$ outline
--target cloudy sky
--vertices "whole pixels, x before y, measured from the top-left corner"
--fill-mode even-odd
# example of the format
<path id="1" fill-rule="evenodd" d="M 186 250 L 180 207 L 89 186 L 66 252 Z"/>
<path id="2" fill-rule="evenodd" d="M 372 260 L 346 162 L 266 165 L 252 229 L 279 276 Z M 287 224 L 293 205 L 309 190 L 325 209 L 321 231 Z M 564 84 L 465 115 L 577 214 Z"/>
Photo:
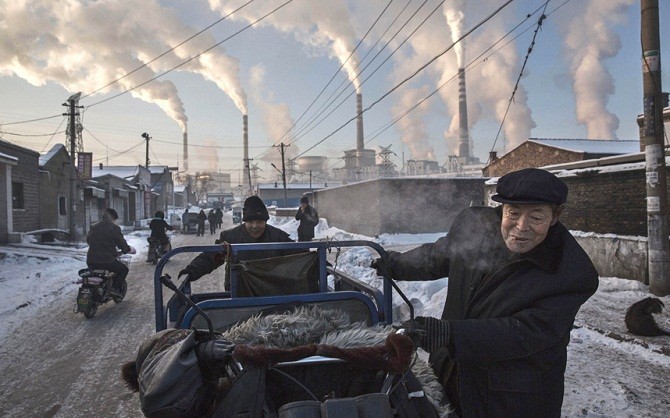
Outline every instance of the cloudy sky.
<path id="1" fill-rule="evenodd" d="M 455 154 L 458 120 L 458 67 L 466 67 L 469 121 L 474 155 L 485 161 L 490 150 L 505 152 L 529 137 L 609 139 L 638 139 L 635 117 L 642 111 L 642 85 L 639 0 L 553 0 L 546 3 L 527 0 L 483 0 L 469 3 L 461 0 L 370 0 L 363 2 L 340 0 L 148 0 L 140 2 L 69 0 L 3 0 L 0 4 L 0 130 L 1 138 L 38 151 L 47 151 L 53 144 L 65 141 L 65 101 L 74 93 L 81 92 L 84 151 L 93 152 L 95 163 L 145 164 L 145 147 L 141 134 L 150 134 L 150 163 L 182 167 L 183 131 L 189 132 L 189 171 L 215 170 L 232 173 L 235 182 L 242 169 L 242 114 L 249 116 L 249 155 L 268 181 L 277 173 L 267 164 L 278 159 L 278 143 L 288 143 L 287 156 L 326 155 L 330 167 L 342 166 L 343 151 L 355 147 L 355 92 L 363 96 L 366 149 L 391 146 L 397 166 L 407 159 L 432 159 L 443 165 L 447 156 Z M 534 36 L 535 40 L 512 103 L 508 110 L 514 88 Z M 661 22 L 670 18 L 670 7 L 661 1 Z M 661 40 L 670 39 L 670 29 L 661 25 Z M 543 10 L 547 17 L 536 34 L 537 23 Z M 670 76 L 663 74 L 664 90 L 669 90 Z M 669 68 L 666 55 L 662 55 L 661 68 Z M 463 35 L 466 41 L 451 45 Z"/>

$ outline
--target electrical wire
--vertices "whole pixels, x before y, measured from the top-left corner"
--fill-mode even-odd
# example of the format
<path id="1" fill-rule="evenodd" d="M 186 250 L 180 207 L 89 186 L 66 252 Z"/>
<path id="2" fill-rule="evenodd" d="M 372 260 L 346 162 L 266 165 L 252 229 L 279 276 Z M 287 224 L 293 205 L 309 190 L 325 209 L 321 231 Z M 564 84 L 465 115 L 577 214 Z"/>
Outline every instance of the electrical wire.
<path id="1" fill-rule="evenodd" d="M 454 46 L 496 15 L 512 2 L 514 0 L 507 0 L 506 2 L 464 34 L 443 51 L 429 60 L 410 75 L 401 81 L 381 96 L 366 108 L 362 110 L 361 115 L 368 111 L 413 78 L 423 70 L 454 47 Z M 355 120 L 358 116 L 356 115 L 348 120 L 343 124 L 297 156 L 296 158 L 301 156 L 313 149 Z"/>
<path id="2" fill-rule="evenodd" d="M 131 88 L 125 90 L 115 95 L 86 106 L 88 108 L 104 103 L 127 93 L 145 85 L 177 69 L 190 62 L 236 36 L 248 29 L 252 27 L 259 22 L 265 19 L 293 1 L 294 0 L 287 0 L 287 1 L 261 17 L 255 21 L 247 25 L 221 41 L 177 65 L 166 71 L 155 76 L 150 79 Z"/>
<path id="3" fill-rule="evenodd" d="M 82 99 L 92 95 L 129 76 L 159 59 L 203 33 L 221 22 L 233 14 L 244 8 L 255 0 L 249 0 L 249 1 L 206 27 L 185 40 L 145 63 L 131 71 L 90 93 L 86 94 L 81 97 Z"/>
<path id="4" fill-rule="evenodd" d="M 58 114 L 58 115 L 49 116 L 47 117 L 39 118 L 28 120 L 14 122 L 2 123 L 2 126 L 14 125 L 19 124 L 29 123 L 39 121 L 51 119 L 64 116 L 62 114 Z"/>
<path id="5" fill-rule="evenodd" d="M 521 68 L 509 100 L 507 106 L 491 148 L 491 151 L 493 151 L 503 127 L 518 88 L 522 76 L 530 55 L 532 53 L 537 35 L 544 21 L 547 17 L 545 13 L 550 0 L 547 0 L 544 4 L 543 11 L 536 25 L 531 42 L 529 46 Z M 487 165 L 490 161 L 490 156 L 487 162 Z"/>

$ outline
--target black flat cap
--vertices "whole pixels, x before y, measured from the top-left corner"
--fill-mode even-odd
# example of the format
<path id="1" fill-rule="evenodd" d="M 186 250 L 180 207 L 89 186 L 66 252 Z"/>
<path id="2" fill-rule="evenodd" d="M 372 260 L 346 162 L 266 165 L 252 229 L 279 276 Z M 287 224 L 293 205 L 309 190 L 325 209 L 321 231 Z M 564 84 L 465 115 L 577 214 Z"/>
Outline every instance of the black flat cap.
<path id="1" fill-rule="evenodd" d="M 568 191 L 567 185 L 550 172 L 541 169 L 533 168 L 528 168 L 506 174 L 498 179 L 496 190 L 497 194 L 490 196 L 492 200 L 502 203 L 523 204 L 538 204 L 547 203 L 561 205 L 566 202 Z"/>

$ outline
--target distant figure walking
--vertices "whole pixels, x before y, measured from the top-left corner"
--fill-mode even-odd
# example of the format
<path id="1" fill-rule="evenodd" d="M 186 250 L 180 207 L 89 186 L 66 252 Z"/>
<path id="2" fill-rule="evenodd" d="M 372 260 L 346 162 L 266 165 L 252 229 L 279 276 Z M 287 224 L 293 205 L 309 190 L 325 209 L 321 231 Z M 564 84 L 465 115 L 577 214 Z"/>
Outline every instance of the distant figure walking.
<path id="1" fill-rule="evenodd" d="M 219 207 L 217 208 L 216 209 L 216 218 L 217 228 L 219 228 L 219 230 L 222 226 L 223 212 L 221 208 Z"/>
<path id="2" fill-rule="evenodd" d="M 318 213 L 316 209 L 309 205 L 309 201 L 307 196 L 303 196 L 301 199 L 301 205 L 296 214 L 295 219 L 300 221 L 298 229 L 298 241 L 311 241 L 314 237 L 314 230 L 319 221 Z"/>
<path id="3" fill-rule="evenodd" d="M 204 236 L 205 228 L 205 221 L 207 220 L 207 216 L 202 208 L 198 214 L 197 219 L 198 225 L 197 232 L 196 236 Z"/>
<path id="4" fill-rule="evenodd" d="M 214 209 L 211 209 L 208 214 L 208 218 L 210 229 L 210 233 L 212 236 L 215 232 L 218 224 L 217 217 L 216 213 Z"/>

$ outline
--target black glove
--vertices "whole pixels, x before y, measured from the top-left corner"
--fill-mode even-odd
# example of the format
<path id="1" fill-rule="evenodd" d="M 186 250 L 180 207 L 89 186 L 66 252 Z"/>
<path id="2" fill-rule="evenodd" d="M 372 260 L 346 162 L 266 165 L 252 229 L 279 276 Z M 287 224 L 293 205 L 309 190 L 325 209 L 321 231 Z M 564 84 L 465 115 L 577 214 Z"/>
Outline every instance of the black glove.
<path id="1" fill-rule="evenodd" d="M 383 276 L 387 269 L 383 259 L 380 257 L 375 259 L 371 262 L 370 267 L 376 270 L 376 274 L 379 276 Z"/>
<path id="2" fill-rule="evenodd" d="M 230 341 L 223 339 L 215 339 L 198 344 L 195 349 L 197 358 L 203 363 L 210 364 L 224 364 L 231 358 L 235 345 Z"/>
<path id="3" fill-rule="evenodd" d="M 196 277 L 192 270 L 187 267 L 187 268 L 182 269 L 178 274 L 178 278 L 181 278 L 182 276 L 186 276 L 185 281 L 192 281 L 196 280 Z"/>
<path id="4" fill-rule="evenodd" d="M 409 320 L 402 323 L 401 327 L 407 330 L 415 345 L 422 348 L 426 351 L 430 353 L 448 345 L 450 340 L 450 327 L 449 322 L 432 317 L 419 316 L 415 318 L 413 322 Z"/>

